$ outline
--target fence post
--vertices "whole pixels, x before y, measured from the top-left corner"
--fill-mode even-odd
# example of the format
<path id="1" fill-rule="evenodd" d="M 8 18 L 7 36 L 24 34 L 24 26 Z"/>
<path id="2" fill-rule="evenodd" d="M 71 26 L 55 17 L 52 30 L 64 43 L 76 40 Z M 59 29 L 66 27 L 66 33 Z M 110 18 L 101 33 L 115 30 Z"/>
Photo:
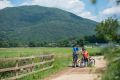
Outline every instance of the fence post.
<path id="1" fill-rule="evenodd" d="M 18 61 L 20 60 L 16 60 L 16 69 L 15 71 L 16 75 L 17 78 L 18 74 L 18 70 L 17 69 L 19 65 L 18 66 Z"/>
<path id="2" fill-rule="evenodd" d="M 31 57 L 32 62 L 32 66 L 34 63 L 34 56 Z M 31 68 L 31 73 L 33 71 L 34 67 L 33 65 Z"/>
<path id="3" fill-rule="evenodd" d="M 44 56 L 42 54 L 42 63 L 44 60 Z M 41 65 L 41 70 L 43 67 L 43 65 Z"/>

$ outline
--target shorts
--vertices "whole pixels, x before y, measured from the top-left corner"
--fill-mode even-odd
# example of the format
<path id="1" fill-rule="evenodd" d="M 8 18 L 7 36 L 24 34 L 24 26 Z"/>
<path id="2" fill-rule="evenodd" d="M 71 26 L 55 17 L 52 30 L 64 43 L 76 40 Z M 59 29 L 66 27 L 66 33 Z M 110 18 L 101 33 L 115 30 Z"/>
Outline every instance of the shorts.
<path id="1" fill-rule="evenodd" d="M 88 62 L 88 58 L 84 58 L 84 62 Z"/>
<path id="2" fill-rule="evenodd" d="M 73 53 L 73 62 L 77 62 L 78 59 L 78 55 Z"/>

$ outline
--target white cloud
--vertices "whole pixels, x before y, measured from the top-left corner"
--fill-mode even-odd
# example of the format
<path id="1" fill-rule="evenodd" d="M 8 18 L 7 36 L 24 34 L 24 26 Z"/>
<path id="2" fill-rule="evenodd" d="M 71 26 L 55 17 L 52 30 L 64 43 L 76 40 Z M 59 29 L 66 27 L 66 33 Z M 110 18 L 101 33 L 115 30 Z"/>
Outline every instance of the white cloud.
<path id="1" fill-rule="evenodd" d="M 0 9 L 2 9 L 8 7 L 13 7 L 13 6 L 11 2 L 7 0 L 0 0 Z"/>
<path id="2" fill-rule="evenodd" d="M 95 20 L 97 20 L 97 16 L 92 15 L 92 13 L 87 11 L 82 13 L 81 12 L 80 16 L 86 18 L 93 20 L 97 21 Z"/>
<path id="3" fill-rule="evenodd" d="M 120 6 L 115 6 L 114 0 L 113 2 L 112 0 L 109 6 L 109 8 L 104 9 L 104 10 L 97 15 L 96 16 L 91 13 L 90 11 L 86 11 L 85 7 L 85 3 L 81 0 L 25 0 L 21 5 L 20 3 L 21 7 L 23 5 L 37 5 L 49 7 L 53 7 L 62 9 L 70 12 L 82 17 L 97 21 L 100 21 L 105 19 L 112 15 L 114 15 L 114 14 L 120 17 Z M 13 7 L 13 5 L 11 1 L 9 0 L 0 0 L 0 9 L 2 9 L 8 7 Z M 111 5 L 113 7 L 110 7 Z"/>
<path id="4" fill-rule="evenodd" d="M 96 20 L 96 16 L 94 16 L 90 13 L 92 12 L 84 11 L 85 9 L 85 5 L 82 1 L 78 0 L 26 0 L 25 2 L 20 5 L 37 5 L 49 7 L 54 7 L 62 9 L 70 12 L 82 17 L 94 20 Z"/>
<path id="5" fill-rule="evenodd" d="M 113 7 L 105 9 L 106 10 L 103 10 L 102 14 L 107 15 L 120 14 L 120 6 L 113 6 Z"/>
<path id="6" fill-rule="evenodd" d="M 37 5 L 49 7 L 54 7 L 58 8 L 72 12 L 70 11 L 79 11 L 79 12 L 83 10 L 84 8 L 84 3 L 82 1 L 76 0 L 30 0 L 32 1 L 29 0 L 27 1 L 26 1 L 21 5 Z"/>
<path id="7" fill-rule="evenodd" d="M 108 8 L 107 8 L 100 12 L 97 16 L 97 18 L 100 18 L 97 20 L 101 21 L 108 18 L 109 17 L 117 18 L 120 19 L 120 6 L 113 6 Z"/>
<path id="8" fill-rule="evenodd" d="M 62 9 L 75 14 L 82 17 L 94 20 L 96 20 L 96 16 L 93 16 L 91 12 L 85 11 L 84 12 L 85 8 L 85 3 L 84 5 L 83 1 L 77 0 L 24 0 L 26 1 L 22 3 L 21 6 L 26 5 L 37 5 L 49 7 L 53 7 Z M 11 0 L 0 0 L 0 9 L 3 9 L 7 7 L 13 7 L 13 4 L 9 1 Z"/>

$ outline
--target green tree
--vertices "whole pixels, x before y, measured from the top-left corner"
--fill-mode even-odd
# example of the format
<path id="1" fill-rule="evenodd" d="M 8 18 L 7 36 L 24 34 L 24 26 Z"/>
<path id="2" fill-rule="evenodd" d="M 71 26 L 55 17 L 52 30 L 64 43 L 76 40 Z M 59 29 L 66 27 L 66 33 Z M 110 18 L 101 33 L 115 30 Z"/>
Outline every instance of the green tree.
<path id="1" fill-rule="evenodd" d="M 36 47 L 36 43 L 32 41 L 28 43 L 28 46 L 31 47 Z"/>
<path id="2" fill-rule="evenodd" d="M 98 0 L 90 0 L 92 4 L 96 4 Z M 120 0 L 115 0 L 116 4 L 119 5 L 120 5 Z M 110 2 L 112 0 L 107 0 Z"/>
<path id="3" fill-rule="evenodd" d="M 69 45 L 69 40 L 67 39 L 62 39 L 64 40 L 60 40 L 58 43 L 58 46 L 61 47 L 68 47 Z"/>
<path id="4" fill-rule="evenodd" d="M 92 4 L 96 4 L 97 2 L 97 0 L 91 0 Z"/>
<path id="5" fill-rule="evenodd" d="M 13 42 L 9 41 L 9 47 L 19 47 L 20 46 L 19 42 L 14 42 L 16 41 Z"/>
<path id="6" fill-rule="evenodd" d="M 84 47 L 85 43 L 85 39 L 83 38 L 79 38 L 81 39 L 76 40 L 77 44 L 81 46 L 82 47 Z"/>
<path id="7" fill-rule="evenodd" d="M 0 41 L 0 48 L 7 47 L 9 47 L 9 45 L 8 41 Z"/>
<path id="8" fill-rule="evenodd" d="M 114 36 L 116 36 L 118 31 L 118 27 L 120 26 L 118 20 L 116 19 L 109 18 L 103 21 L 97 25 L 96 30 L 97 33 L 96 33 L 98 37 L 100 37 L 104 38 L 109 41 L 113 41 L 114 40 Z"/>

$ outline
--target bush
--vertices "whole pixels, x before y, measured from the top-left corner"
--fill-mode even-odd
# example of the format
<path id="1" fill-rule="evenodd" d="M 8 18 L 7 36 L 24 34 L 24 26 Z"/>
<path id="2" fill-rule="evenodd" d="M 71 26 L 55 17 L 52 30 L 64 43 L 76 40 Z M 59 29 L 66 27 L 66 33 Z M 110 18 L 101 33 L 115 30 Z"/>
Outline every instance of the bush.
<path id="1" fill-rule="evenodd" d="M 114 60 L 116 58 L 120 57 L 120 48 L 106 48 L 102 51 L 104 51 L 105 56 L 108 61 L 109 62 L 108 67 L 106 71 L 103 75 L 102 80 L 120 80 L 120 61 L 119 60 L 114 62 L 111 61 Z"/>

